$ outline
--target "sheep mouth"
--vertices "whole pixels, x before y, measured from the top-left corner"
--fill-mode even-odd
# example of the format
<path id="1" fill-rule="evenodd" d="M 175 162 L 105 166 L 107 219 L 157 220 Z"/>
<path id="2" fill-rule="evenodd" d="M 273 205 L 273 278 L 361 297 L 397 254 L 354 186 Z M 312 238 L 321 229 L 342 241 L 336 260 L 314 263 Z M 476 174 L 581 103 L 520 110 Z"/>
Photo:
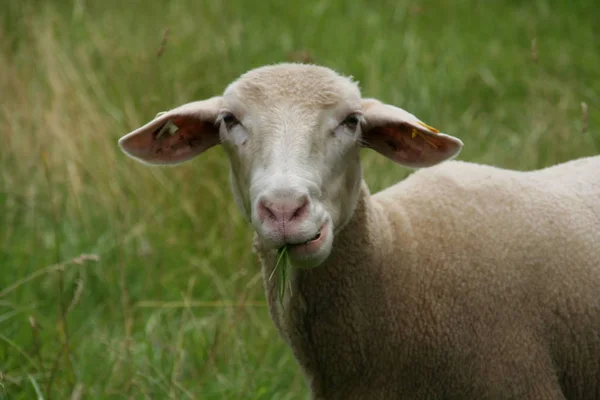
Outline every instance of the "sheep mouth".
<path id="1" fill-rule="evenodd" d="M 287 244 L 282 247 L 290 247 L 301 246 L 306 245 L 319 240 L 321 238 L 323 229 L 321 228 L 315 235 L 307 240 L 300 242 L 293 242 L 285 243 Z"/>
<path id="2" fill-rule="evenodd" d="M 320 239 L 322 233 L 320 229 L 314 236 L 302 244 L 308 244 L 317 240 Z"/>
<path id="3" fill-rule="evenodd" d="M 310 258 L 317 254 L 319 254 L 324 244 L 326 243 L 328 234 L 327 223 L 326 223 L 319 229 L 320 230 L 307 240 L 301 242 L 293 243 L 288 243 L 286 246 L 289 252 L 290 256 L 301 259 L 306 258 Z"/>

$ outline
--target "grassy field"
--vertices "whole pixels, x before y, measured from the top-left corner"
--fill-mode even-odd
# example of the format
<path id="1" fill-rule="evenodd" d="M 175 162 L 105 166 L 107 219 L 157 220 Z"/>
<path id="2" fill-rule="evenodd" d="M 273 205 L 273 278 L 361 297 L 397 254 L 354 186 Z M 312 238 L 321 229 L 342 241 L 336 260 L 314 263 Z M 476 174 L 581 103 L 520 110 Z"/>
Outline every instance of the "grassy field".
<path id="1" fill-rule="evenodd" d="M 403 107 L 433 126 L 462 139 L 466 145 L 459 159 L 527 170 L 597 153 L 600 148 L 600 12 L 594 1 L 483 2 L 472 0 L 319 1 L 253 2 L 240 0 L 100 1 L 65 1 L 3 0 L 0 12 L 0 345 L 0 399 L 150 398 L 155 399 L 304 399 L 308 393 L 290 350 L 284 346 L 268 317 L 257 263 L 251 252 L 251 230 L 239 217 L 229 190 L 224 152 L 218 147 L 194 161 L 175 168 L 147 168 L 125 157 L 117 147 L 117 138 L 153 118 L 159 111 L 220 93 L 228 82 L 247 70 L 267 63 L 302 59 L 329 66 L 360 81 L 363 93 Z M 369 151 L 364 151 L 365 176 L 373 192 L 405 177 L 410 172 Z"/>

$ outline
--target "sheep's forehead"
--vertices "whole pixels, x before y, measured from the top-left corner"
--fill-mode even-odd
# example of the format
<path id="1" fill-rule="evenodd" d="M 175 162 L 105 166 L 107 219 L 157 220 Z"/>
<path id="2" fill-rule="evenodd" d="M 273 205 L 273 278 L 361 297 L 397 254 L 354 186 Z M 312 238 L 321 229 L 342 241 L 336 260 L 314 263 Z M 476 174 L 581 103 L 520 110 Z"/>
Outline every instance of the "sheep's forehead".
<path id="1" fill-rule="evenodd" d="M 357 108 L 360 103 L 360 91 L 357 84 L 349 78 L 340 75 L 329 68 L 311 65 L 297 64 L 280 64 L 272 66 L 263 67 L 247 72 L 229 86 L 224 95 L 224 103 L 226 107 L 234 109 L 242 114 L 251 113 L 263 113 L 270 114 L 275 110 L 294 108 L 302 111 L 305 115 L 313 112 L 317 113 L 324 109 L 339 108 Z"/>

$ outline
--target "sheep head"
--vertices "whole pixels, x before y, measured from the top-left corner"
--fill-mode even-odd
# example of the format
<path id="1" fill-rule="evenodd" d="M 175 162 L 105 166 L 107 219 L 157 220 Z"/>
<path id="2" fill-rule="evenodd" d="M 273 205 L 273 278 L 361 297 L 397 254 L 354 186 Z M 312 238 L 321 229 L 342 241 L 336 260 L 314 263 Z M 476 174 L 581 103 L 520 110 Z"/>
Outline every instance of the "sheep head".
<path id="1" fill-rule="evenodd" d="M 118 142 L 125 153 L 142 162 L 150 164 L 174 164 L 186 161 L 219 144 L 223 146 L 229 160 L 231 184 L 237 205 L 247 220 L 252 223 L 262 247 L 275 249 L 287 246 L 292 265 L 303 268 L 318 267 L 329 256 L 335 235 L 351 219 L 358 197 L 362 176 L 360 157 L 361 146 L 371 148 L 397 163 L 414 168 L 427 167 L 455 157 L 464 145 L 460 140 L 437 131 L 402 109 L 373 99 L 362 99 L 358 85 L 352 80 L 324 67 L 300 64 L 279 64 L 251 70 L 229 85 L 221 96 L 186 104 L 158 115 L 154 120 L 122 137 Z"/>

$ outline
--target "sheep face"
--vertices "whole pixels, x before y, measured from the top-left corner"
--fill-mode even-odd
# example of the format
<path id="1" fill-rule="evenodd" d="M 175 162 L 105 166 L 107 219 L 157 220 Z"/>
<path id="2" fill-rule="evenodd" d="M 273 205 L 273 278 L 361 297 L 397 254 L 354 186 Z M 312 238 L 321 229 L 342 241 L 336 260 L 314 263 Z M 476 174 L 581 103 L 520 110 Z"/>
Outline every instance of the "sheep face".
<path id="1" fill-rule="evenodd" d="M 293 265 L 304 268 L 320 266 L 330 254 L 335 235 L 352 217 L 362 179 L 359 154 L 361 146 L 370 147 L 396 162 L 411 167 L 424 167 L 454 157 L 463 145 L 459 140 L 440 133 L 403 110 L 372 99 L 362 99 L 357 84 L 327 68 L 300 64 L 279 64 L 250 71 L 228 86 L 222 96 L 188 104 L 158 115 L 153 121 L 121 138 L 119 143 L 127 154 L 143 162 L 154 164 L 172 164 L 188 160 L 217 144 L 222 144 L 229 159 L 231 184 L 237 205 L 247 220 L 252 223 L 263 248 L 275 249 L 286 245 Z"/>
<path id="2" fill-rule="evenodd" d="M 219 120 L 220 138 L 230 160 L 232 188 L 239 207 L 253 225 L 264 248 L 279 248 L 285 245 L 295 267 L 313 267 L 321 264 L 329 255 L 335 234 L 349 219 L 356 201 L 361 177 L 359 157 L 362 115 L 360 93 L 355 83 L 325 68 L 296 65 L 285 67 L 267 67 L 249 72 L 227 88 L 223 96 Z"/>

